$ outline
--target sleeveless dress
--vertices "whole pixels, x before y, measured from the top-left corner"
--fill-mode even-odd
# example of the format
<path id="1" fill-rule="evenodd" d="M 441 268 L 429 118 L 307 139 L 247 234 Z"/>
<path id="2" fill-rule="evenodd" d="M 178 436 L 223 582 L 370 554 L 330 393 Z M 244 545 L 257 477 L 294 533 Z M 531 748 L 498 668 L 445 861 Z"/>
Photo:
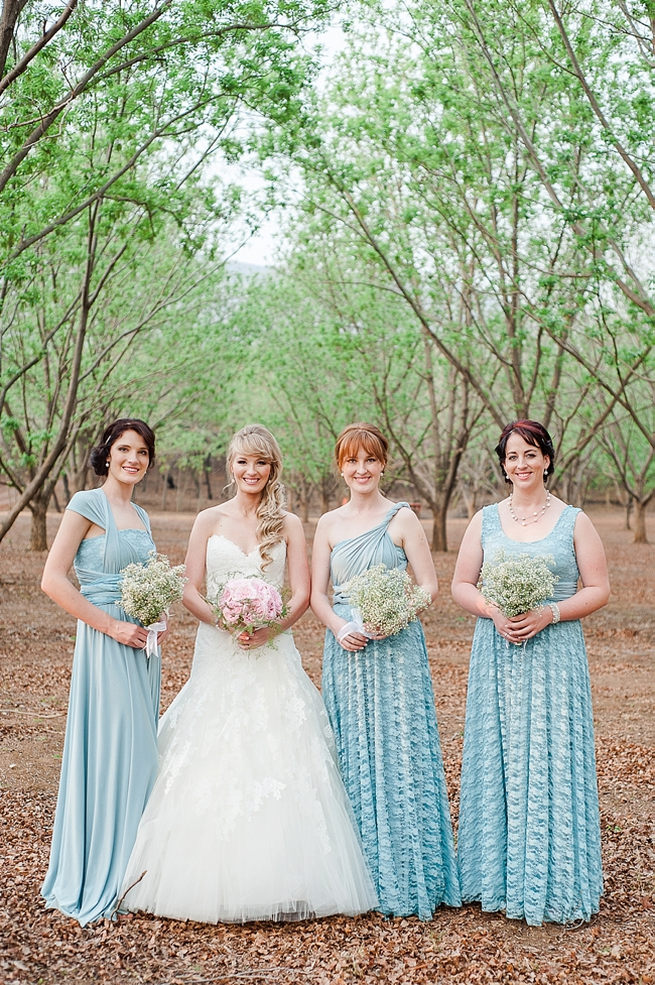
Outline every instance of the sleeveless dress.
<path id="1" fill-rule="evenodd" d="M 339 775 L 334 742 L 320 695 L 305 673 L 289 630 L 257 650 L 243 651 L 228 632 L 200 622 L 190 677 L 161 720 L 159 734 L 160 765 L 158 777 L 144 814 L 125 878 L 125 909 L 212 923 L 257 920 L 294 920 L 337 913 L 355 914 L 373 908 L 377 903 L 348 800 Z M 221 534 L 208 539 L 206 554 L 208 596 L 217 595 L 220 585 L 232 577 L 258 575 L 281 588 L 287 552 L 284 541 L 273 546 L 271 563 L 262 571 L 259 549 L 247 554 Z"/>
<path id="2" fill-rule="evenodd" d="M 547 626 L 524 646 L 509 644 L 497 631 L 491 618 L 478 618 L 474 632 L 467 697 L 458 840 L 458 853 L 463 900 L 480 902 L 484 911 L 504 910 L 509 918 L 523 918 L 532 926 L 547 921 L 563 923 L 589 919 L 598 910 L 602 887 L 599 815 L 590 686 L 586 651 L 579 619 Z M 493 559 L 500 549 L 509 554 L 552 555 L 558 577 L 552 602 L 575 594 L 579 576 L 572 535 L 579 510 L 567 505 L 549 535 L 534 542 L 515 542 L 503 532 L 496 504 L 483 509 L 482 542 L 485 559 Z"/>
<path id="3" fill-rule="evenodd" d="M 352 654 L 341 647 L 329 629 L 325 635 L 322 691 L 336 740 L 343 777 L 360 830 L 365 851 L 378 893 L 380 912 L 396 916 L 415 914 L 427 921 L 442 902 L 455 907 L 461 903 L 452 831 L 425 638 L 419 620 L 414 620 L 402 631 L 381 641 L 369 640 L 364 650 Z M 331 553 L 331 572 L 335 613 L 350 622 L 351 610 L 344 585 L 354 576 L 376 564 L 407 568 L 406 553 L 392 541 L 387 529 L 392 518 L 406 503 L 395 503 L 380 524 L 357 537 L 337 543 Z"/>
<path id="4" fill-rule="evenodd" d="M 145 652 L 122 644 L 78 619 L 62 765 L 49 868 L 41 891 L 48 908 L 55 908 L 84 924 L 113 914 L 142 811 L 157 773 L 157 725 L 160 689 L 160 654 L 147 658 Z M 146 561 L 154 546 L 146 511 L 134 505 L 146 529 L 117 530 L 108 500 L 101 488 L 75 493 L 67 507 L 103 528 L 106 533 L 81 541 L 73 563 L 83 596 L 116 619 L 133 622 L 115 602 L 120 597 L 119 573 L 128 563 Z"/>

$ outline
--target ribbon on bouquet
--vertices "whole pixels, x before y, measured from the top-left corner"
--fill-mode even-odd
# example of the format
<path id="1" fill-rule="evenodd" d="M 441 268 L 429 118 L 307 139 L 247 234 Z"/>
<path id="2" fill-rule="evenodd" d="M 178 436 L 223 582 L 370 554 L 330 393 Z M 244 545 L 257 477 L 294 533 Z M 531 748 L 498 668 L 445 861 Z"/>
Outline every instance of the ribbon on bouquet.
<path id="1" fill-rule="evenodd" d="M 148 659 L 157 653 L 157 639 L 158 633 L 166 630 L 167 626 L 166 618 L 144 627 L 148 632 L 146 642 L 143 648 Z"/>
<path id="2" fill-rule="evenodd" d="M 352 632 L 357 632 L 369 639 L 373 639 L 375 635 L 367 630 L 364 625 L 360 611 L 356 607 L 352 607 L 351 612 L 353 619 L 345 624 L 339 632 L 337 636 L 337 642 L 341 644 L 344 638 Z"/>

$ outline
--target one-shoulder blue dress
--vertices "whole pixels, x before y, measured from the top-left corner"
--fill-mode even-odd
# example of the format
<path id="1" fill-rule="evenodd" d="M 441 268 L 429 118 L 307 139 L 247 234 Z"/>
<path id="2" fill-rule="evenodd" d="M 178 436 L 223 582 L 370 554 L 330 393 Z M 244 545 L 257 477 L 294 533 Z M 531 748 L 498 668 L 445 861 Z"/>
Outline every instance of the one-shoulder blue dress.
<path id="1" fill-rule="evenodd" d="M 147 657 L 145 652 L 120 643 L 78 620 L 64 748 L 49 867 L 42 889 L 46 905 L 78 920 L 81 925 L 112 915 L 142 813 L 157 772 L 157 726 L 160 690 L 160 654 Z M 104 529 L 105 534 L 82 540 L 73 563 L 83 596 L 118 620 L 132 621 L 115 602 L 120 597 L 119 573 L 128 563 L 145 561 L 154 547 L 146 512 L 134 506 L 146 529 L 117 529 L 107 497 L 101 489 L 75 493 L 67 507 Z"/>
<path id="2" fill-rule="evenodd" d="M 504 911 L 509 918 L 523 918 L 532 926 L 547 921 L 565 923 L 588 919 L 598 910 L 602 887 L 599 813 L 590 686 L 587 658 L 580 620 L 569 620 L 549 625 L 524 645 L 512 645 L 500 636 L 490 618 L 478 618 L 474 632 L 468 686 L 458 834 L 458 854 L 463 900 L 480 902 L 484 911 Z M 507 554 L 552 555 L 558 579 L 552 601 L 560 601 L 576 593 L 579 575 L 572 535 L 579 510 L 567 505 L 549 535 L 534 542 L 517 542 L 504 533 L 496 504 L 483 509 L 482 543 L 485 560 L 492 560 L 501 549 Z"/>
<path id="3" fill-rule="evenodd" d="M 371 640 L 361 652 L 353 653 L 342 648 L 328 629 L 324 649 L 322 691 L 337 744 L 341 771 L 362 837 L 364 850 L 378 894 L 380 912 L 398 916 L 415 914 L 429 920 L 441 902 L 455 907 L 461 903 L 449 808 L 425 638 L 419 620 L 414 620 L 402 631 L 381 641 Z M 335 612 L 349 622 L 351 611 L 344 585 L 355 575 L 381 562 L 388 567 L 407 567 L 407 556 L 390 538 L 387 527 L 397 511 L 408 503 L 395 503 L 379 525 L 359 536 L 336 544 L 330 557 Z"/>

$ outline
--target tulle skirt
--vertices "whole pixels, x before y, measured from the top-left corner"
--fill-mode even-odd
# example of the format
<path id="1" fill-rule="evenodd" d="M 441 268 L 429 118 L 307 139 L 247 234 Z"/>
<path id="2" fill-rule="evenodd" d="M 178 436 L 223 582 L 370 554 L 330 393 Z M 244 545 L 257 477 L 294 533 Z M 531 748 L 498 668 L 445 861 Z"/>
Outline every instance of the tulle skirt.
<path id="1" fill-rule="evenodd" d="M 160 770 L 141 822 L 124 881 L 122 907 L 177 918 L 205 921 L 295 920 L 337 913 L 353 914 L 375 908 L 377 901 L 350 806 L 338 770 L 334 742 L 321 697 L 304 672 L 290 632 L 283 634 L 272 643 L 248 654 L 235 645 L 228 634 L 202 623 L 198 632 L 192 675 L 161 721 L 159 733 Z"/>

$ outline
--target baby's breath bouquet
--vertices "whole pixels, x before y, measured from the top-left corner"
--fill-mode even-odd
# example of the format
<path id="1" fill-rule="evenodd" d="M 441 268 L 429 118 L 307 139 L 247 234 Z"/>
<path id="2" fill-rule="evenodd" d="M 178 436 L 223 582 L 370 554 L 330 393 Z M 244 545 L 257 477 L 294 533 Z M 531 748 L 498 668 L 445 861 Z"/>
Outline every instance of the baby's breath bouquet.
<path id="1" fill-rule="evenodd" d="M 485 598 L 500 608 L 504 615 L 510 618 L 527 612 L 543 604 L 545 600 L 551 597 L 556 583 L 559 579 L 549 567 L 555 564 L 552 555 L 533 555 L 529 554 L 509 555 L 500 549 L 492 561 L 485 561 L 481 570 L 482 585 L 481 591 Z"/>
<path id="2" fill-rule="evenodd" d="M 368 636 L 390 636 L 402 631 L 416 616 L 418 611 L 430 605 L 431 597 L 426 590 L 414 584 L 405 570 L 398 567 L 389 568 L 380 563 L 353 577 L 344 587 L 348 594 L 353 613 L 353 619 L 362 626 Z"/>
<path id="3" fill-rule="evenodd" d="M 179 565 L 172 567 L 167 556 L 152 551 L 146 563 L 130 563 L 122 570 L 120 583 L 121 597 L 118 603 L 127 614 L 137 619 L 149 632 L 145 649 L 148 656 L 156 651 L 157 633 L 167 628 L 165 618 L 172 603 L 181 600 L 186 579 L 184 575 L 185 565 Z"/>

